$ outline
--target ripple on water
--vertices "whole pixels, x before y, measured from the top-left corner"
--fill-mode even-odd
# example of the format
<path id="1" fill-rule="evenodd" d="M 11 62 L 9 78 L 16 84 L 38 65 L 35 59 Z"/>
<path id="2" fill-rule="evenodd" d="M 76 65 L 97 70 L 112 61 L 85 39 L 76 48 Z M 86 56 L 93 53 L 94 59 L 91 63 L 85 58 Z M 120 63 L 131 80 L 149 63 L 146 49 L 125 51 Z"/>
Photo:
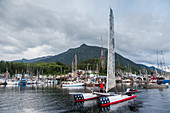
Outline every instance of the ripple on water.
<path id="1" fill-rule="evenodd" d="M 0 112 L 5 113 L 36 113 L 49 113 L 53 112 L 58 113 L 58 112 L 69 113 L 67 112 L 76 113 L 107 113 L 111 112 L 116 113 L 120 113 L 124 112 L 129 113 L 133 112 L 150 113 L 169 113 L 170 111 L 170 106 L 169 108 L 170 100 L 170 89 L 162 89 L 164 90 L 157 89 L 153 89 L 145 90 L 141 89 L 142 91 L 141 93 L 137 93 L 137 97 L 136 100 L 141 102 L 143 104 L 139 107 L 133 106 L 129 107 L 128 102 L 125 102 L 105 107 L 99 107 L 98 105 L 98 101 L 96 100 L 87 101 L 82 103 L 74 103 L 73 95 L 69 95 L 69 91 L 73 92 L 77 91 L 78 92 L 84 91 L 84 88 L 71 89 L 65 88 L 65 89 L 54 87 L 56 86 L 33 86 L 25 87 L 21 88 L 17 86 L 13 87 L 9 86 L 11 87 L 1 87 L 0 90 L 1 97 L 0 104 Z"/>

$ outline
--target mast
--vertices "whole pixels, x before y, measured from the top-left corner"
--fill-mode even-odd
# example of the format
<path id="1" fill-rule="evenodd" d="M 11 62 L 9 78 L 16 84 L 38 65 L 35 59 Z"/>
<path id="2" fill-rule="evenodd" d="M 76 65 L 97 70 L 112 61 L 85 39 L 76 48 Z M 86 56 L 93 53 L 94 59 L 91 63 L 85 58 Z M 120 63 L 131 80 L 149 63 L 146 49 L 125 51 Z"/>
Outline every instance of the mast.
<path id="1" fill-rule="evenodd" d="M 74 65 L 72 60 L 72 77 L 74 77 Z"/>
<path id="2" fill-rule="evenodd" d="M 145 70 L 146 76 L 146 80 L 148 83 L 148 76 L 147 69 Z"/>
<path id="3" fill-rule="evenodd" d="M 101 38 L 101 64 L 103 70 L 104 68 L 104 55 L 103 48 L 102 35 Z"/>
<path id="4" fill-rule="evenodd" d="M 159 66 L 158 57 L 158 50 L 157 52 L 157 67 L 159 70 Z"/>
<path id="5" fill-rule="evenodd" d="M 75 53 L 75 75 L 77 78 L 77 55 Z"/>
<path id="6" fill-rule="evenodd" d="M 156 76 L 158 76 L 159 66 L 158 54 L 158 50 L 157 53 L 157 69 L 155 69 L 156 73 Z"/>
<path id="7" fill-rule="evenodd" d="M 6 79 L 10 79 L 9 78 L 8 68 L 6 66 Z"/>
<path id="8" fill-rule="evenodd" d="M 96 67 L 97 67 L 96 79 L 97 82 L 99 77 L 98 71 L 99 72 L 98 66 L 98 62 Z"/>
<path id="9" fill-rule="evenodd" d="M 114 21 L 113 12 L 111 8 L 110 9 L 109 23 L 109 27 L 108 42 L 108 58 L 107 63 L 108 61 L 107 66 L 107 78 L 106 89 L 106 93 L 111 89 L 116 86 L 115 75 L 115 56 L 114 45 L 115 47 L 114 42 Z"/>
<path id="10" fill-rule="evenodd" d="M 166 68 L 164 56 L 163 51 L 161 49 L 162 61 L 162 66 L 163 64 L 162 69 L 163 73 L 164 71 L 164 75 L 166 78 Z"/>

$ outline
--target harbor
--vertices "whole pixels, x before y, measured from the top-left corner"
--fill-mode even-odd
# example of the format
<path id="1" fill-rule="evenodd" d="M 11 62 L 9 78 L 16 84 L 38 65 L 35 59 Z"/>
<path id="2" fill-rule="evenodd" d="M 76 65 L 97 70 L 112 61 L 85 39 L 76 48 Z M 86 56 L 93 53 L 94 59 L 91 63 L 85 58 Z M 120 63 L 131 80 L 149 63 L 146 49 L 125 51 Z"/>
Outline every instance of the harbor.
<path id="1" fill-rule="evenodd" d="M 170 27 L 167 23 L 166 13 L 157 15 L 158 11 L 154 10 L 150 6 L 146 6 L 146 11 L 141 2 L 136 2 L 132 5 L 127 2 L 125 3 L 117 1 L 98 2 L 98 1 L 91 2 L 87 1 L 81 2 L 70 1 L 64 2 L 55 1 L 46 2 L 48 1 L 35 2 L 31 1 L 18 0 L 18 2 L 10 1 L 0 1 L 0 5 L 4 6 L 0 10 L 0 15 L 2 12 L 2 18 L 0 18 L 0 29 L 2 39 L 0 39 L 2 48 L 1 52 L 0 67 L 0 113 L 90 113 L 169 113 L 170 95 L 170 65 L 168 40 L 169 32 L 165 34 L 166 28 Z M 154 2 L 144 1 L 145 6 Z M 9 17 L 14 21 L 7 22 Z M 156 6 L 162 3 L 158 0 Z M 164 3 L 161 7 L 168 5 Z M 6 12 L 1 11 L 3 8 Z M 130 6 L 127 8 L 127 3 Z M 8 5 L 11 6 L 8 10 Z M 161 41 L 163 44 L 159 45 Z M 100 10 L 99 6 L 102 6 Z"/>
<path id="2" fill-rule="evenodd" d="M 64 88 L 59 87 L 55 85 L 49 84 L 47 85 L 34 85 L 26 86 L 21 88 L 20 86 L 7 86 L 9 85 L 3 86 L 1 84 L 0 91 L 1 97 L 0 106 L 1 112 L 6 113 L 15 113 L 13 112 L 23 113 L 21 112 L 28 113 L 30 112 L 35 113 L 42 113 L 40 112 L 47 113 L 55 112 L 58 113 L 69 113 L 67 112 L 74 113 L 74 112 L 79 113 L 85 112 L 92 113 L 120 113 L 124 112 L 129 113 L 162 113 L 167 113 L 170 111 L 169 107 L 170 101 L 168 98 L 170 98 L 170 88 L 156 89 L 143 89 L 139 84 L 133 85 L 125 85 L 125 88 L 131 87 L 132 88 L 136 88 L 140 91 L 142 91 L 140 93 L 136 93 L 135 105 L 134 106 L 134 101 L 130 101 L 104 107 L 100 107 L 98 104 L 98 100 L 96 99 L 78 103 L 75 103 L 74 100 L 73 96 L 68 93 L 73 92 L 83 92 L 88 91 L 86 87 Z M 121 88 L 122 89 L 121 85 L 117 85 L 117 89 L 122 92 Z"/>

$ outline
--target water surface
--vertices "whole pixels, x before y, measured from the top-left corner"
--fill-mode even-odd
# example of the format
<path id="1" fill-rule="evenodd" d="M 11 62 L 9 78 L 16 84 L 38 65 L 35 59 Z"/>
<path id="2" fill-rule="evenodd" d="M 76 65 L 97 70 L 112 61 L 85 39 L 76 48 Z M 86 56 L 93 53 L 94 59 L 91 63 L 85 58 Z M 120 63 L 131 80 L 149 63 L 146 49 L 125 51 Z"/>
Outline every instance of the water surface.
<path id="1" fill-rule="evenodd" d="M 69 95 L 69 92 L 86 92 L 87 88 L 83 87 L 75 88 L 61 88 L 55 85 L 50 84 L 48 85 L 31 85 L 23 87 L 17 86 L 0 86 L 0 113 L 70 113 L 68 112 L 75 113 L 170 113 L 170 88 L 164 89 L 143 89 L 141 88 L 137 85 L 132 85 L 134 86 L 127 85 L 123 87 L 120 85 L 118 85 L 116 90 L 114 89 L 111 91 L 118 92 L 124 90 L 128 87 L 136 88 L 142 92 L 136 94 L 137 98 L 134 100 L 127 101 L 122 103 L 112 105 L 105 107 L 100 107 L 98 104 L 98 100 L 93 100 L 77 103 L 75 103 L 72 95 Z"/>

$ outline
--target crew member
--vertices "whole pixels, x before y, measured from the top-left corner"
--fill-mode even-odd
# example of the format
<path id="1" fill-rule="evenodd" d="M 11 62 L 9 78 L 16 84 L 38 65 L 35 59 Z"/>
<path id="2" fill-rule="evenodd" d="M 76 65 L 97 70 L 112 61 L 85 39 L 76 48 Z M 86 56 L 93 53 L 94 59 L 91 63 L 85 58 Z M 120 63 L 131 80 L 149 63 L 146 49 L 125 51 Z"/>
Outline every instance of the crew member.
<path id="1" fill-rule="evenodd" d="M 100 82 L 100 92 L 104 93 L 103 92 L 103 84 L 104 83 Z"/>

